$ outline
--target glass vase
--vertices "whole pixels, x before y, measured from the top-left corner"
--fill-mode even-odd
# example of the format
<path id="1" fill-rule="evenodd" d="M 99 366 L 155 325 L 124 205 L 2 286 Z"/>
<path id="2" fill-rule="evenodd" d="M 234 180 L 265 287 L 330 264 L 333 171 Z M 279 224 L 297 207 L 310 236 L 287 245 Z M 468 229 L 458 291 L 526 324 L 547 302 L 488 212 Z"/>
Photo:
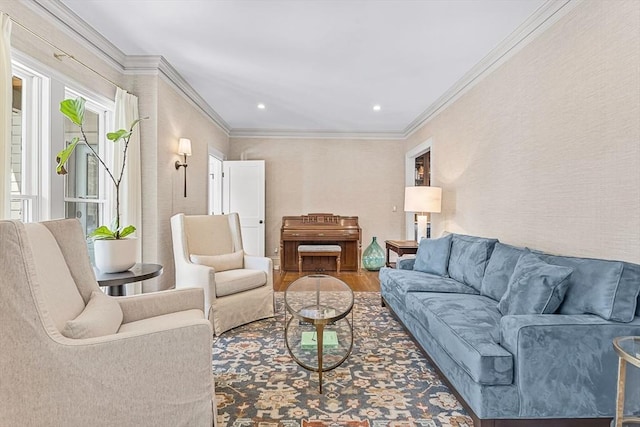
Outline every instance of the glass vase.
<path id="1" fill-rule="evenodd" d="M 363 254 L 363 267 L 367 270 L 372 271 L 376 271 L 385 265 L 385 254 L 383 250 L 377 242 L 377 237 L 373 237 L 371 244 L 366 248 Z"/>

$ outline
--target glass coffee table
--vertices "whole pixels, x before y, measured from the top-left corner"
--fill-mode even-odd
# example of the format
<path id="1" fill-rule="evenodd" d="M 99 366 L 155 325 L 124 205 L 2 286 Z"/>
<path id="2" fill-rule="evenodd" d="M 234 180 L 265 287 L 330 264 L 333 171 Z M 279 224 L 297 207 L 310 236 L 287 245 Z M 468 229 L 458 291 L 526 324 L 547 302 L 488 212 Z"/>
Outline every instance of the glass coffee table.
<path id="1" fill-rule="evenodd" d="M 353 315 L 352 311 L 354 299 L 353 292 L 347 284 L 337 278 L 326 275 L 310 275 L 301 278 L 290 284 L 285 291 L 284 297 L 285 303 L 285 340 L 288 350 L 292 357 L 298 364 L 306 369 L 317 372 L 319 376 L 319 390 L 322 394 L 322 374 L 337 367 L 343 363 L 350 354 L 353 344 Z M 351 321 L 347 318 L 351 312 Z"/>
<path id="2" fill-rule="evenodd" d="M 625 391 L 626 379 L 626 369 L 628 363 L 640 369 L 640 336 L 626 336 L 613 339 L 614 348 L 619 358 L 618 380 L 617 391 L 616 410 L 615 427 L 622 427 L 627 423 L 632 423 L 636 425 L 640 424 L 640 416 L 624 416 Z"/>

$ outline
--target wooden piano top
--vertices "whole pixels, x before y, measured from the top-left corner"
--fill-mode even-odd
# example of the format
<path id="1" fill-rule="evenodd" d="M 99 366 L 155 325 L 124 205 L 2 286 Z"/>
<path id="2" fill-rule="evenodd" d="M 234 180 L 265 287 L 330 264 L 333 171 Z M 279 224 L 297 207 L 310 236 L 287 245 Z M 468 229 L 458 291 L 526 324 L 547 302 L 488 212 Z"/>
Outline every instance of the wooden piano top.
<path id="1" fill-rule="evenodd" d="M 297 240 L 301 238 L 316 237 L 316 238 L 333 239 L 340 238 L 349 240 L 354 239 L 359 239 L 361 230 L 358 224 L 358 216 L 342 216 L 325 213 L 312 213 L 307 215 L 293 216 L 284 216 L 282 220 L 282 226 L 281 230 L 282 238 L 286 240 Z"/>
<path id="2" fill-rule="evenodd" d="M 350 227 L 359 228 L 357 216 L 342 216 L 324 213 L 312 213 L 307 215 L 293 216 L 284 216 L 282 220 L 282 229 L 284 230 L 288 228 L 309 228 L 324 227 L 341 228 Z"/>

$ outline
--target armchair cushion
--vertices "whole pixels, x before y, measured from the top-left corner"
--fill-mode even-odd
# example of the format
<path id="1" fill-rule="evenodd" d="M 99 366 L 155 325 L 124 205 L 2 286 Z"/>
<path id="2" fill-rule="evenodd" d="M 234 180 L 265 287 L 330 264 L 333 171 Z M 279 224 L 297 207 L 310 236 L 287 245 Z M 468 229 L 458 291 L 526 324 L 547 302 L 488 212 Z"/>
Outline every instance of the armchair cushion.
<path id="1" fill-rule="evenodd" d="M 152 332 L 176 327 L 176 325 L 182 322 L 189 322 L 193 323 L 193 320 L 205 319 L 202 309 L 190 309 L 143 319 L 127 323 L 121 325 L 117 333 L 136 332 Z"/>
<path id="2" fill-rule="evenodd" d="M 79 316 L 72 320 L 67 321 L 65 326 L 61 333 L 68 338 L 77 339 L 99 337 L 116 333 L 120 327 L 123 317 L 123 313 L 117 301 L 100 291 L 93 291 L 89 301 L 85 308 Z"/>
<path id="3" fill-rule="evenodd" d="M 243 249 L 235 252 L 221 255 L 202 255 L 190 254 L 190 261 L 196 264 L 205 265 L 214 268 L 215 272 L 219 272 L 243 268 L 244 254 Z"/>
<path id="4" fill-rule="evenodd" d="M 216 287 L 216 295 L 218 298 L 238 293 L 264 286 L 267 282 L 267 275 L 264 271 L 258 270 L 240 269 L 216 273 L 215 277 Z"/>

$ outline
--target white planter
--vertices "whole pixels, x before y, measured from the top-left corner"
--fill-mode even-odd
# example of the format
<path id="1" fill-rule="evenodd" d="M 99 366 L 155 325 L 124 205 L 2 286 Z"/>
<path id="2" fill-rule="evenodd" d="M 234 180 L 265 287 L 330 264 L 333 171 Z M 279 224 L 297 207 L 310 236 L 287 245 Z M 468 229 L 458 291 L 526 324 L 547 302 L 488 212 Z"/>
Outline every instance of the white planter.
<path id="1" fill-rule="evenodd" d="M 123 272 L 128 270 L 136 264 L 136 238 L 125 238 L 127 239 L 109 240 L 94 240 L 95 266 L 103 273 L 112 273 Z"/>

